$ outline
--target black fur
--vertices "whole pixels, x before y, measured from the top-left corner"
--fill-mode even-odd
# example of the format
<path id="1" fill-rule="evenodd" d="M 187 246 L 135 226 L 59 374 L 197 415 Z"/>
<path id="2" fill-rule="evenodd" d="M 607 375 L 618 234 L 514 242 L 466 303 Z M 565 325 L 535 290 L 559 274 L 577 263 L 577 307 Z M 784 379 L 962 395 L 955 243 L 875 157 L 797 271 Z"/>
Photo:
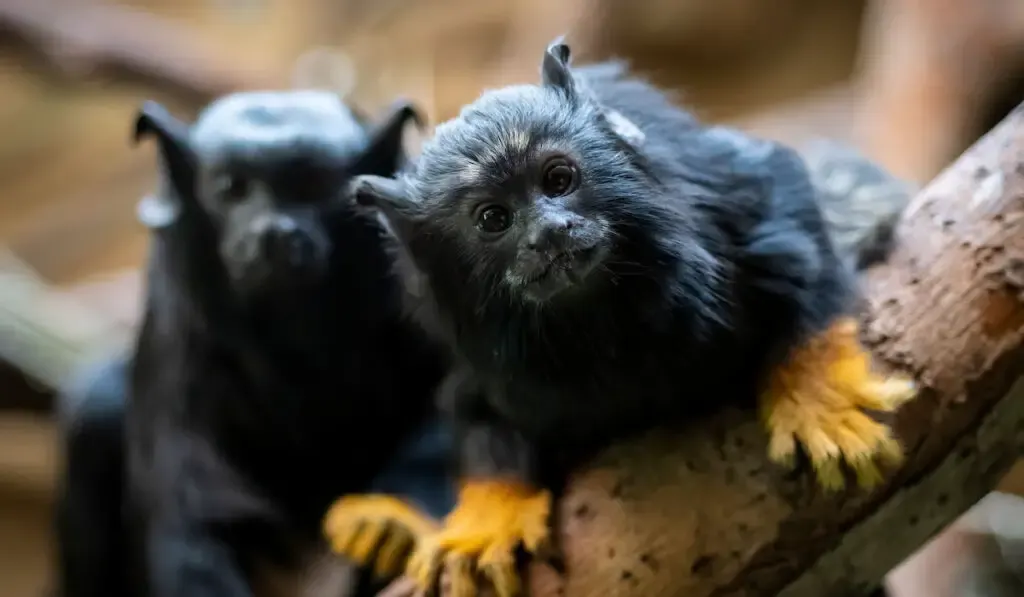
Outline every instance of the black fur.
<path id="1" fill-rule="evenodd" d="M 55 524 L 57 551 L 57 595 L 68 597 L 125 597 L 132 594 L 125 582 L 126 562 L 133 561 L 124 544 L 125 526 L 122 520 L 125 448 L 124 444 L 128 357 L 113 355 L 87 367 L 77 375 L 74 384 L 61 394 L 59 415 L 65 471 L 58 478 Z M 406 496 L 437 518 L 447 513 L 455 501 L 448 469 L 452 451 L 450 429 L 435 416 L 405 441 L 395 457 L 370 485 L 369 492 Z"/>
<path id="2" fill-rule="evenodd" d="M 453 120 L 440 126 L 414 166 L 396 180 L 360 176 L 351 188 L 357 202 L 378 207 L 403 246 L 404 255 L 428 281 L 427 303 L 420 311 L 454 350 L 464 377 L 451 394 L 456 418 L 464 426 L 464 449 L 489 432 L 492 457 L 463 455 L 466 475 L 510 470 L 535 477 L 548 486 L 557 486 L 566 470 L 616 438 L 664 423 L 683 421 L 725 406 L 753 402 L 764 375 L 793 345 L 822 328 L 853 305 L 852 273 L 835 252 L 803 162 L 794 152 L 777 144 L 755 140 L 728 129 L 703 126 L 652 87 L 626 75 L 621 64 L 602 64 L 573 70 L 567 65 L 568 48 L 556 41 L 544 55 L 541 83 L 488 91 Z M 565 155 L 578 166 L 579 187 L 559 198 L 540 192 L 541 164 L 552 155 Z M 479 205 L 503 205 L 515 214 L 509 231 L 495 240 L 478 231 L 473 218 Z M 537 227 L 564 230 L 547 271 L 526 263 L 546 259 L 533 241 Z M 540 270 L 542 283 L 530 282 Z"/>
<path id="3" fill-rule="evenodd" d="M 64 456 L 64 472 L 58 479 L 55 524 L 57 551 L 57 595 L 67 597 L 124 597 L 128 594 L 124 582 L 124 531 L 121 519 L 124 483 L 124 414 L 126 394 L 126 359 L 117 358 L 90 365 L 60 397 L 58 411 Z"/>
<path id="4" fill-rule="evenodd" d="M 252 567 L 267 561 L 288 567 L 301 549 L 319 543 L 321 519 L 330 503 L 342 494 L 366 491 L 433 412 L 433 390 L 444 369 L 440 353 L 402 314 L 402 290 L 392 271 L 377 221 L 358 214 L 337 199 L 344 179 L 358 173 L 390 174 L 399 166 L 401 126 L 413 113 L 402 106 L 380 131 L 367 131 L 335 96 L 312 92 L 236 94 L 213 103 L 192 127 L 179 122 L 153 103 L 140 114 L 136 136 L 157 136 L 165 169 L 164 186 L 143 212 L 153 231 L 144 317 L 130 364 L 126 421 L 128 546 L 124 569 L 131 571 L 130 594 L 160 597 L 249 596 Z M 252 185 L 230 205 L 212 191 L 220 173 L 245 178 Z M 252 250 L 240 250 L 227 239 L 232 234 L 254 234 Z M 241 211 L 262 200 L 259 217 Z M 68 585 L 67 596 L 85 589 Z"/>

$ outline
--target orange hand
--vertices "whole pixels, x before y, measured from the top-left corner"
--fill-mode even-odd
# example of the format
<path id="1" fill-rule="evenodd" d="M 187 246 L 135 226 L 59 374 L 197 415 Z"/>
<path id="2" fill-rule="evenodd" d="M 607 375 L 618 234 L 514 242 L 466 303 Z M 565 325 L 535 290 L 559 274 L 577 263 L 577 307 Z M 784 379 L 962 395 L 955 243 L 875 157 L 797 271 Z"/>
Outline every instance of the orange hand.
<path id="1" fill-rule="evenodd" d="M 380 578 L 389 578 L 401 574 L 406 563 L 406 555 L 412 551 L 424 536 L 436 532 L 438 525 L 433 519 L 398 498 L 386 495 L 354 495 L 340 498 L 331 507 L 324 520 L 324 531 L 334 552 L 347 557 L 361 566 L 373 565 L 374 573 Z"/>
<path id="2" fill-rule="evenodd" d="M 443 566 L 451 576 L 451 594 L 455 597 L 474 597 L 477 593 L 475 577 L 477 571 L 492 583 L 497 597 L 514 597 L 521 592 L 521 584 L 515 564 L 515 550 L 521 545 L 528 553 L 535 554 L 545 545 L 550 537 L 548 523 L 551 506 L 551 494 L 513 481 L 494 479 L 464 481 L 456 508 L 445 520 L 441 531 L 418 544 L 406 571 L 424 591 L 432 592 L 437 586 Z"/>
<path id="3" fill-rule="evenodd" d="M 870 355 L 858 340 L 858 325 L 851 319 L 843 319 L 797 351 L 772 376 L 760 402 L 761 413 L 770 434 L 769 455 L 775 461 L 789 464 L 794 461 L 798 441 L 807 452 L 821 485 L 827 489 L 842 489 L 844 481 L 841 464 L 844 460 L 855 472 L 862 487 L 871 487 L 881 482 L 882 474 L 875 462 L 876 456 L 894 465 L 902 460 L 902 452 L 889 427 L 870 418 L 863 410 L 892 412 L 916 395 L 915 384 L 907 378 L 879 376 L 871 371 Z"/>

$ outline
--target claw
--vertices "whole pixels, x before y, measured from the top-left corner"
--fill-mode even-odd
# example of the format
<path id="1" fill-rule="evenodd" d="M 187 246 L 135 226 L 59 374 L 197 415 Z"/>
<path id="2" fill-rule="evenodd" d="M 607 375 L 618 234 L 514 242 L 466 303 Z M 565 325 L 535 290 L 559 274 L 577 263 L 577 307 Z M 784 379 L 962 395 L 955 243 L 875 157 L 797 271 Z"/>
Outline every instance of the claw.
<path id="1" fill-rule="evenodd" d="M 400 574 L 406 562 L 406 557 L 424 536 L 436 531 L 438 525 L 426 515 L 398 498 L 385 495 L 357 495 L 342 497 L 333 504 L 324 519 L 324 530 L 333 551 L 350 559 L 361 566 L 372 566 L 375 575 L 379 578 L 390 578 Z"/>
<path id="2" fill-rule="evenodd" d="M 893 412 L 916 395 L 916 386 L 911 380 L 900 377 L 883 377 L 872 372 L 870 355 L 857 339 L 857 324 L 852 320 L 844 319 L 800 349 L 773 375 L 761 402 L 762 415 L 770 434 L 769 457 L 774 461 L 789 465 L 794 462 L 798 443 L 808 455 L 820 485 L 831 491 L 844 488 L 843 462 L 855 472 L 859 486 L 870 488 L 881 483 L 884 477 L 877 462 L 894 465 L 902 461 L 902 452 L 889 427 L 872 419 L 865 410 Z"/>
<path id="3" fill-rule="evenodd" d="M 442 530 L 419 544 L 408 564 L 407 572 L 427 594 L 432 593 L 438 585 L 443 566 L 449 577 L 453 597 L 474 597 L 477 593 L 476 575 L 480 575 L 493 586 L 497 597 L 515 597 L 521 593 L 521 583 L 515 560 L 516 551 L 521 545 L 528 553 L 535 554 L 547 544 L 549 537 L 548 521 L 551 505 L 550 493 L 513 482 L 500 480 L 475 480 L 464 483 L 456 508 L 445 520 Z"/>

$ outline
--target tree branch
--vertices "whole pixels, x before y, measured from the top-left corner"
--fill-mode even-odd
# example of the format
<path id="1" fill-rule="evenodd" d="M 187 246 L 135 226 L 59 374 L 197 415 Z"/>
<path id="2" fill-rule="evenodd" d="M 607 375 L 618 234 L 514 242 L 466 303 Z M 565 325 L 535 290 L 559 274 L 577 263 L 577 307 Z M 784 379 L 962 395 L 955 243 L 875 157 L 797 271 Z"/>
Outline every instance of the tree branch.
<path id="1" fill-rule="evenodd" d="M 1024 448 L 1024 209 L 1024 109 L 1022 105 L 915 198 L 900 229 L 900 244 L 889 263 L 868 273 L 866 282 L 870 308 L 865 320 L 865 340 L 881 362 L 913 373 L 922 385 L 922 394 L 899 413 L 895 425 L 908 454 L 906 463 L 879 491 L 826 495 L 812 485 L 809 474 L 788 474 L 769 463 L 765 455 L 766 435 L 751 413 L 730 412 L 684 434 L 660 434 L 609 449 L 592 467 L 576 476 L 561 506 L 561 536 L 569 571 L 563 578 L 539 563 L 530 569 L 533 596 L 758 596 L 803 597 L 869 595 L 888 571 L 992 489 Z"/>
<path id="2" fill-rule="evenodd" d="M 285 74 L 266 70 L 243 69 L 227 60 L 199 36 L 185 26 L 139 10 L 95 0 L 72 2 L 65 0 L 4 0 L 0 5 L 0 32 L 16 36 L 62 75 L 81 78 L 102 70 L 153 83 L 174 93 L 204 103 L 217 96 L 241 90 L 279 85 Z"/>

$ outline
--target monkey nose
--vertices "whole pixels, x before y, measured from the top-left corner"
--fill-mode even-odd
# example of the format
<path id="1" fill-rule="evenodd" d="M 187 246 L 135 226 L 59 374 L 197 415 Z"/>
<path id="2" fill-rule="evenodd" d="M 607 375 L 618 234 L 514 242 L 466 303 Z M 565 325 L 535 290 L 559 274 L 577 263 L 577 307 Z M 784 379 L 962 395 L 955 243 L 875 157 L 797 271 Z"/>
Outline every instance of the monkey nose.
<path id="1" fill-rule="evenodd" d="M 531 232 L 527 238 L 527 246 L 530 250 L 539 251 L 564 251 L 571 240 L 571 232 L 575 224 L 571 218 L 561 218 L 556 221 L 549 222 Z"/>
<path id="2" fill-rule="evenodd" d="M 289 218 L 279 218 L 264 230 L 260 240 L 260 248 L 265 259 L 279 265 L 290 266 L 298 266 L 306 263 L 313 259 L 314 250 L 310 241 L 297 225 Z"/>

